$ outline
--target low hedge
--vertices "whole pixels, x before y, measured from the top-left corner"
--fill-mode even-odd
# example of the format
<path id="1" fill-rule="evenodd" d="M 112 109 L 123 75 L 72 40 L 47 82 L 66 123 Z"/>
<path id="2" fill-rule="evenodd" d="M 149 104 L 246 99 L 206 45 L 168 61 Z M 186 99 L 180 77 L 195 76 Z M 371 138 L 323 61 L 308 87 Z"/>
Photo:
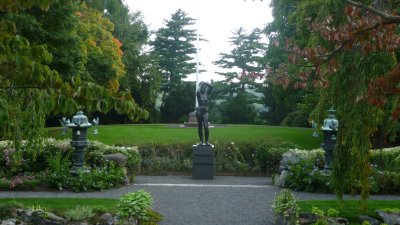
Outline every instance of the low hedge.
<path id="1" fill-rule="evenodd" d="M 279 164 L 283 153 L 292 148 L 298 147 L 296 145 L 288 142 L 260 142 L 256 143 L 242 142 L 237 143 L 233 142 L 218 142 L 214 142 L 215 170 L 217 174 L 244 175 L 260 174 L 265 175 L 270 175 L 278 172 Z M 142 158 L 142 164 L 141 169 L 143 174 L 160 174 L 183 173 L 190 173 L 192 168 L 192 145 L 179 145 L 169 144 L 161 145 L 151 145 L 139 146 L 139 152 Z"/>

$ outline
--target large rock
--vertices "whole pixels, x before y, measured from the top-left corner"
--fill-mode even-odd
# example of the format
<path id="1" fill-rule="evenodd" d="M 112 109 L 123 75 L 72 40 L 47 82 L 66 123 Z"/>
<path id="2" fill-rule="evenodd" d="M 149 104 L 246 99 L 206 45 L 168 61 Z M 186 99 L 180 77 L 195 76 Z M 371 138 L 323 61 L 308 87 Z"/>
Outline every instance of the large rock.
<path id="1" fill-rule="evenodd" d="M 115 162 L 116 164 L 122 167 L 125 167 L 127 162 L 127 156 L 124 155 L 120 153 L 114 153 L 116 154 L 112 154 L 104 155 L 104 157 L 106 160 Z"/>
<path id="2" fill-rule="evenodd" d="M 117 218 L 112 216 L 110 213 L 105 213 L 101 215 L 100 220 L 100 225 L 112 225 L 116 224 L 116 222 Z"/>
<path id="3" fill-rule="evenodd" d="M 382 222 L 372 217 L 365 215 L 361 215 L 360 217 L 359 215 L 360 222 L 363 223 L 364 221 L 368 221 L 371 225 L 380 225 L 381 223 Z"/>
<path id="4" fill-rule="evenodd" d="M 37 225 L 64 225 L 66 224 L 66 220 L 52 213 L 40 210 L 36 211 L 34 211 L 29 219 L 28 224 Z"/>
<path id="5" fill-rule="evenodd" d="M 315 223 L 319 218 L 316 214 L 309 212 L 303 212 L 305 213 L 300 213 L 299 216 L 299 221 L 300 225 L 307 225 Z"/>
<path id="6" fill-rule="evenodd" d="M 388 224 L 389 225 L 400 225 L 400 213 L 395 213 L 387 212 L 380 210 L 376 210 L 375 212 L 383 219 L 384 223 Z"/>
<path id="7" fill-rule="evenodd" d="M 5 220 L 0 221 L 0 225 L 26 225 L 28 224 L 24 222 L 14 218 L 10 218 Z"/>
<path id="8" fill-rule="evenodd" d="M 280 173 L 282 174 L 276 175 L 274 177 L 274 185 L 280 187 L 286 187 L 285 184 L 285 179 L 289 172 L 288 170 L 284 170 Z"/>
<path id="9" fill-rule="evenodd" d="M 290 151 L 283 154 L 282 155 L 282 160 L 280 162 L 279 170 L 281 173 L 285 170 L 289 170 L 290 164 L 294 164 L 299 162 L 301 158 L 300 157 L 299 155 L 291 151 Z"/>

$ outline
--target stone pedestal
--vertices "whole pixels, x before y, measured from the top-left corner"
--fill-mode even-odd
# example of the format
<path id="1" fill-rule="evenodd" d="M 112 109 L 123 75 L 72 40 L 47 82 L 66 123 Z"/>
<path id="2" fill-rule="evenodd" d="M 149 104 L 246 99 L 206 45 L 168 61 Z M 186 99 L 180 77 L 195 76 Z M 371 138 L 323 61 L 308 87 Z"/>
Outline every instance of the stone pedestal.
<path id="1" fill-rule="evenodd" d="M 185 127 L 197 127 L 198 122 L 197 124 L 196 112 L 195 111 L 190 113 L 189 112 L 189 117 L 188 122 L 185 122 Z"/>
<path id="2" fill-rule="evenodd" d="M 214 147 L 211 145 L 193 145 L 192 152 L 193 163 L 192 178 L 196 180 L 212 180 L 214 176 Z"/>

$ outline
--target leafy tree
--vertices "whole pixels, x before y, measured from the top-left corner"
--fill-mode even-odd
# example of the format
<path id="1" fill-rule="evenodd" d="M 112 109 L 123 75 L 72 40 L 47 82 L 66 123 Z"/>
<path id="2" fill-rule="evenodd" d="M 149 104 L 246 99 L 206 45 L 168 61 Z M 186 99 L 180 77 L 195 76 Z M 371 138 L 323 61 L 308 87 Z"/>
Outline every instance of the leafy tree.
<path id="1" fill-rule="evenodd" d="M 79 37 L 74 29 L 79 26 L 68 23 L 68 18 L 76 18 L 71 21 L 78 21 L 76 11 L 71 9 L 78 9 L 78 2 L 65 0 L 56 2 L 54 10 L 48 1 L 16 1 L 1 2 L 0 7 L 0 74 L 1 86 L 0 90 L 1 112 L 0 119 L 2 138 L 14 140 L 14 149 L 19 150 L 22 139 L 28 139 L 28 144 L 32 144 L 31 150 L 41 150 L 36 145 L 44 133 L 44 121 L 47 115 L 54 113 L 73 114 L 77 109 L 106 111 L 114 107 L 119 113 L 127 113 L 131 119 L 138 119 L 146 116 L 146 112 L 138 107 L 129 93 L 113 91 L 107 84 L 98 84 L 84 80 L 83 81 L 77 69 L 75 76 L 64 79 L 52 66 L 64 72 L 59 64 L 50 64 L 54 62 L 61 62 L 61 57 L 72 53 L 68 51 L 65 55 L 59 54 L 50 46 L 55 46 L 53 42 L 62 33 L 66 35 L 72 35 L 72 39 Z M 75 16 L 60 16 L 59 25 L 54 21 L 48 23 L 55 23 L 44 29 L 45 16 L 53 16 L 57 21 L 56 15 L 64 15 L 52 11 L 62 10 L 61 3 L 66 7 L 73 7 L 66 11 Z M 41 31 L 49 42 L 41 42 L 40 32 L 34 32 L 35 28 Z M 82 47 L 79 57 L 86 54 Z M 55 54 L 50 54 L 48 49 L 53 50 Z M 50 38 L 54 29 L 54 39 Z M 115 42 L 114 51 L 118 50 Z M 80 43 L 77 40 L 73 46 Z"/>
<path id="2" fill-rule="evenodd" d="M 299 72 L 295 74 L 281 73 L 281 80 L 291 80 L 291 76 L 297 78 L 293 81 L 299 86 L 305 88 L 311 86 L 320 92 L 317 106 L 313 115 L 321 121 L 324 116 L 324 110 L 332 105 L 337 108 L 340 124 L 335 155 L 333 178 L 335 191 L 341 200 L 343 195 L 356 181 L 360 183 L 362 188 L 361 195 L 363 202 L 362 206 L 366 208 L 366 200 L 369 195 L 369 186 L 368 177 L 371 170 L 368 159 L 369 150 L 371 146 L 370 139 L 374 132 L 382 123 L 386 109 L 392 111 L 395 118 L 398 106 L 398 97 L 396 93 L 400 75 L 397 62 L 398 37 L 397 33 L 399 18 L 387 12 L 397 9 L 399 5 L 396 1 L 389 4 L 376 1 L 374 6 L 368 6 L 363 3 L 349 0 L 343 1 L 307 1 L 293 1 L 294 8 L 288 18 L 292 18 L 298 27 L 309 28 L 307 32 L 311 32 L 307 40 L 292 35 L 287 50 L 291 52 L 288 63 L 280 67 L 281 71 L 292 72 L 291 67 L 295 66 Z M 349 3 L 357 7 L 348 7 Z M 389 107 L 383 109 L 384 105 Z"/>
<path id="3" fill-rule="evenodd" d="M 120 79 L 121 88 L 125 89 L 129 89 L 136 102 L 143 108 L 150 112 L 149 122 L 156 120 L 155 111 L 155 103 L 158 96 L 158 92 L 161 84 L 161 75 L 157 68 L 157 63 L 156 58 L 149 52 L 143 51 L 144 47 L 148 44 L 150 32 L 144 23 L 140 12 L 129 13 L 129 7 L 120 1 L 111 1 L 95 0 L 86 3 L 91 7 L 96 9 L 100 12 L 104 12 L 104 16 L 110 19 L 110 20 L 114 25 L 113 35 L 122 43 L 121 50 L 123 51 L 122 60 L 125 67 L 125 76 Z M 116 119 L 116 115 L 110 113 L 105 116 L 109 118 L 111 117 Z"/>

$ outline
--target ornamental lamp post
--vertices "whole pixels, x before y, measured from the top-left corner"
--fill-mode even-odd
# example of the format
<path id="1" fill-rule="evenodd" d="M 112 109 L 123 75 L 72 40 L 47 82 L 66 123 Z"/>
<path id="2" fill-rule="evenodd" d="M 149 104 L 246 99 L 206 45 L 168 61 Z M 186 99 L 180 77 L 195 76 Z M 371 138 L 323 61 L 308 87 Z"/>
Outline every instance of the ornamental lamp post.
<path id="1" fill-rule="evenodd" d="M 328 118 L 325 119 L 322 127 L 322 131 L 324 135 L 324 140 L 320 147 L 324 150 L 325 150 L 324 159 L 325 162 L 324 169 L 327 173 L 328 172 L 332 170 L 331 164 L 333 160 L 333 151 L 335 147 L 336 142 L 339 123 L 335 116 L 335 112 L 337 111 L 332 108 L 328 110 L 328 114 L 329 112 Z"/>
<path id="2" fill-rule="evenodd" d="M 74 151 L 72 155 L 73 163 L 73 167 L 71 171 L 71 173 L 77 174 L 78 170 L 82 168 L 84 163 L 85 149 L 88 145 L 89 144 L 89 140 L 87 138 L 87 129 L 91 127 L 93 125 L 92 124 L 88 122 L 88 118 L 86 117 L 82 111 L 78 111 L 72 118 L 72 122 L 67 124 L 68 127 L 72 129 L 72 140 L 70 143 L 73 148 L 74 146 Z"/>

